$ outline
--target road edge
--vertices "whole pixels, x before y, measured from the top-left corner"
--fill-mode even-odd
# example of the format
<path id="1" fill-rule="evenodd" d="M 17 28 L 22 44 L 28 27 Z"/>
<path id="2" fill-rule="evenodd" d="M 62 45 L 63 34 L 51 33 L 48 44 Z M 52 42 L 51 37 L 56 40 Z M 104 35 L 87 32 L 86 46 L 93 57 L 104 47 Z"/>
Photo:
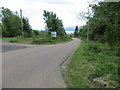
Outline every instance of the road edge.
<path id="1" fill-rule="evenodd" d="M 67 56 L 63 62 L 59 65 L 61 69 L 63 69 L 67 68 L 68 65 L 71 61 L 71 59 L 73 55 L 78 48 L 82 41 L 83 40 L 78 39 L 80 40 L 80 42 L 76 48 L 74 49 L 72 53 L 69 53 L 71 54 Z"/>
<path id="2" fill-rule="evenodd" d="M 66 81 L 67 80 L 65 80 L 67 76 L 67 72 L 66 72 L 68 68 L 68 66 L 71 62 L 71 59 L 74 54 L 78 48 L 82 41 L 82 40 L 79 39 L 80 41 L 79 45 L 75 48 L 71 54 L 67 57 L 66 58 L 59 66 L 61 70 L 62 77 L 67 87 Z"/>

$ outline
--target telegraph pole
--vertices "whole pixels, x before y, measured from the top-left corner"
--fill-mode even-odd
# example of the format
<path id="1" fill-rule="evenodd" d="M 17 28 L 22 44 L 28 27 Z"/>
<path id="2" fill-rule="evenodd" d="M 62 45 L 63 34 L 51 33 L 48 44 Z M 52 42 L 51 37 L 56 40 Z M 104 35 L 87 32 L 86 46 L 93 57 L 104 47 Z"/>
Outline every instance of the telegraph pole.
<path id="1" fill-rule="evenodd" d="M 88 25 L 87 36 L 87 42 L 89 42 L 89 5 L 88 7 Z"/>
<path id="2" fill-rule="evenodd" d="M 22 9 L 20 9 L 20 13 L 21 19 L 21 24 L 22 34 L 23 39 L 24 37 L 23 28 L 23 24 L 22 13 Z"/>

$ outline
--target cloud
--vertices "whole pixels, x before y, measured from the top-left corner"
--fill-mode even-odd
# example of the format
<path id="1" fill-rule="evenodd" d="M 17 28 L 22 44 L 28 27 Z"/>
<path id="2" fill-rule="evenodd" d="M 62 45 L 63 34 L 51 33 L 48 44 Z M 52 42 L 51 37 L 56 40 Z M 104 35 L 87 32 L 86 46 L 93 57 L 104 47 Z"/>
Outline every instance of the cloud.
<path id="1" fill-rule="evenodd" d="M 8 8 L 13 11 L 18 11 L 18 13 L 21 8 L 23 12 L 23 15 L 29 18 L 29 21 L 33 29 L 44 29 L 45 25 L 43 18 L 43 10 L 46 10 L 51 11 L 57 14 L 57 16 L 61 19 L 62 19 L 64 26 L 65 27 L 79 25 L 84 25 L 85 23 L 85 21 L 80 21 L 77 19 L 77 15 L 78 16 L 80 11 L 86 11 L 87 9 L 88 3 L 86 2 L 91 0 L 1 0 L 0 2 L 0 6 L 2 6 L 6 8 Z"/>
<path id="2" fill-rule="evenodd" d="M 53 1 L 55 2 L 47 2 L 50 4 L 64 4 L 62 5 L 66 4 L 70 4 L 71 5 L 73 3 L 69 2 L 58 1 L 60 2 L 56 1 Z"/>

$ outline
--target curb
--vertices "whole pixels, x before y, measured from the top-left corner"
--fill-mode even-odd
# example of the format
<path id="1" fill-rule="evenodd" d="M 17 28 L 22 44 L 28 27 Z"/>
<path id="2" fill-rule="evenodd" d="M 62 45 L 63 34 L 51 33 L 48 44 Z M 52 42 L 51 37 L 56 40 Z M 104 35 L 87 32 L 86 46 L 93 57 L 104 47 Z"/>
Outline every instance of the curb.
<path id="1" fill-rule="evenodd" d="M 66 69 L 69 64 L 71 61 L 71 57 L 73 56 L 74 52 L 67 57 L 66 58 L 63 62 L 59 65 L 62 70 Z"/>
<path id="2" fill-rule="evenodd" d="M 76 49 L 74 49 L 74 50 L 71 54 L 67 56 L 65 60 L 59 65 L 61 72 L 62 76 L 62 80 L 63 79 L 65 83 L 67 88 L 68 88 L 67 83 L 66 81 L 68 76 L 67 77 L 67 72 L 68 66 L 71 62 L 71 59 L 75 52 L 78 48 L 81 42 L 80 40 L 80 42 Z"/>
<path id="3" fill-rule="evenodd" d="M 75 51 L 71 52 L 73 53 L 66 57 L 66 59 L 59 65 L 62 70 L 65 70 L 67 68 L 71 61 L 71 59 L 73 55 L 78 48 L 82 41 L 80 39 L 80 42 L 76 49 L 73 50 Z"/>

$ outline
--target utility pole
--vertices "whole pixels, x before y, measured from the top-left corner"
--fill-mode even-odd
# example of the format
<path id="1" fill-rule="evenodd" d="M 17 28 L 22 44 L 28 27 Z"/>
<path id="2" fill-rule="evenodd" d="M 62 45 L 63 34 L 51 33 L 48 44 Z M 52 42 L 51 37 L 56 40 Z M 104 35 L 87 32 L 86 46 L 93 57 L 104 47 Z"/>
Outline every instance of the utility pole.
<path id="1" fill-rule="evenodd" d="M 20 13 L 21 19 L 21 24 L 22 34 L 23 39 L 24 37 L 23 28 L 23 24 L 22 13 L 22 9 L 20 9 Z"/>
<path id="2" fill-rule="evenodd" d="M 88 25 L 87 36 L 87 42 L 89 42 L 89 21 L 90 13 L 89 9 L 90 5 L 88 7 Z"/>

